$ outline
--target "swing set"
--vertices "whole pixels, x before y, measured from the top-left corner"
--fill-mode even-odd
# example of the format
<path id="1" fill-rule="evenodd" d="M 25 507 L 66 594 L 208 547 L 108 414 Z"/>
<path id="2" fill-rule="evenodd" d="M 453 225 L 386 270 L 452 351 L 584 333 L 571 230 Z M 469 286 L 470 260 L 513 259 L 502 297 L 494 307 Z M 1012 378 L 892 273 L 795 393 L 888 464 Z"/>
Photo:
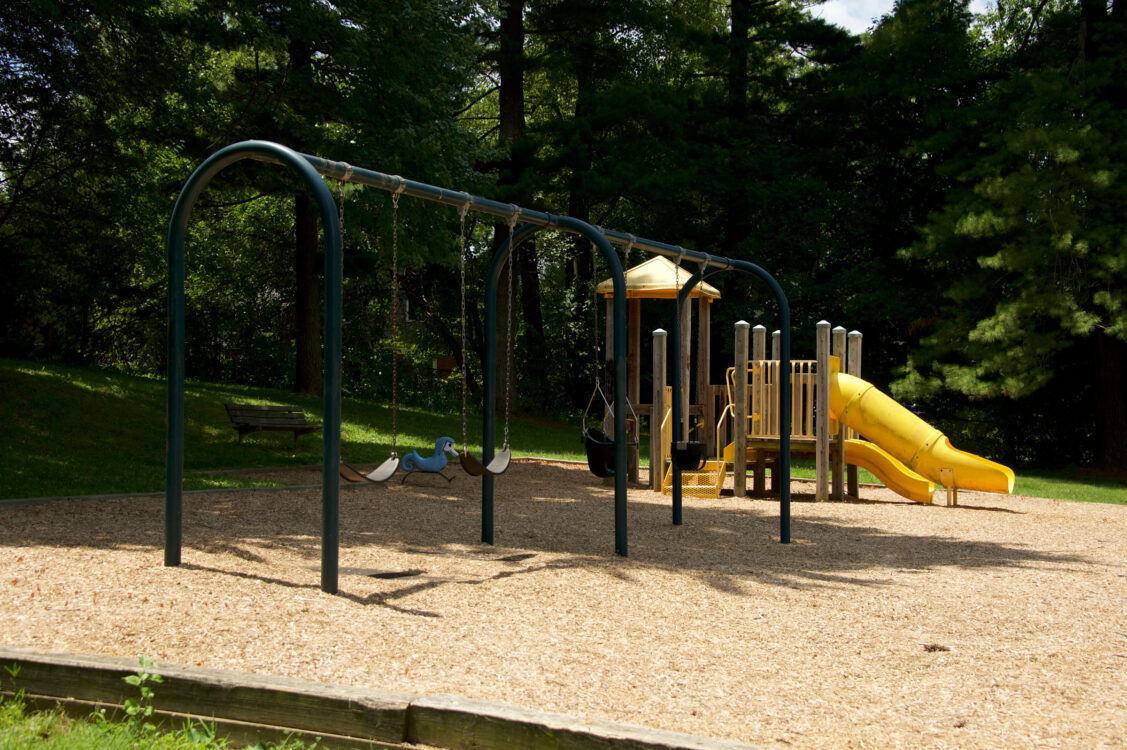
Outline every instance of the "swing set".
<path id="1" fill-rule="evenodd" d="M 709 269 L 738 270 L 756 275 L 769 286 L 779 306 L 781 368 L 786 371 L 790 364 L 790 311 L 786 295 L 771 274 L 749 262 L 718 257 L 598 227 L 572 217 L 539 212 L 305 154 L 269 141 L 242 141 L 219 150 L 199 165 L 182 187 L 170 217 L 168 236 L 169 282 L 169 325 L 165 494 L 164 565 L 181 565 L 183 512 L 185 359 L 185 239 L 192 210 L 206 185 L 229 165 L 248 159 L 283 166 L 293 170 L 317 200 L 324 232 L 324 284 L 321 590 L 329 594 L 338 592 L 341 393 L 341 339 L 343 278 L 340 212 L 324 178 L 356 183 L 449 205 L 464 213 L 471 210 L 508 219 L 511 235 L 492 257 L 485 284 L 485 321 L 484 398 L 481 460 L 464 452 L 469 473 L 481 472 L 482 543 L 493 544 L 494 481 L 510 462 L 507 428 L 501 451 L 495 455 L 497 300 L 499 279 L 519 242 L 546 228 L 579 235 L 590 241 L 609 265 L 613 287 L 614 402 L 602 395 L 607 405 L 626 403 L 626 295 L 623 269 L 612 243 L 672 257 L 684 257 L 701 265 L 697 275 Z M 613 409 L 613 456 L 615 553 L 627 556 L 626 409 Z M 789 409 L 780 408 L 780 543 L 790 543 Z M 394 435 L 392 455 L 372 474 L 391 476 L 399 465 Z M 784 378 L 779 389 L 780 405 L 790 404 L 789 383 Z M 673 523 L 681 523 L 680 492 L 674 491 Z M 678 368 L 674 368 L 674 395 L 680 388 Z M 511 358 L 511 338 L 505 348 Z"/>
<path id="2" fill-rule="evenodd" d="M 504 440 L 502 449 L 486 466 L 468 451 L 467 359 L 468 355 L 466 328 L 466 216 L 472 203 L 472 197 L 465 193 L 466 200 L 459 208 L 460 299 L 461 311 L 461 384 L 462 450 L 458 456 L 460 465 L 470 476 L 499 475 L 507 470 L 511 462 L 511 450 L 509 444 L 512 354 L 512 254 L 509 255 L 508 315 L 507 324 Z M 350 482 L 383 483 L 390 479 L 401 466 L 397 445 L 398 425 L 398 306 L 399 291 L 398 280 L 398 226 L 399 200 L 407 183 L 400 178 L 400 182 L 392 192 L 391 344 L 392 354 L 392 451 L 388 458 L 372 471 L 365 473 L 342 461 L 339 470 L 340 477 Z M 339 204 L 338 217 L 342 236 L 344 231 L 344 186 L 351 174 L 350 170 L 338 183 Z M 435 469 L 421 463 L 408 468 L 409 472 L 438 473 L 449 480 L 440 470 L 447 464 L 444 459 Z M 509 216 L 509 237 L 513 235 L 519 213 L 518 208 Z"/>

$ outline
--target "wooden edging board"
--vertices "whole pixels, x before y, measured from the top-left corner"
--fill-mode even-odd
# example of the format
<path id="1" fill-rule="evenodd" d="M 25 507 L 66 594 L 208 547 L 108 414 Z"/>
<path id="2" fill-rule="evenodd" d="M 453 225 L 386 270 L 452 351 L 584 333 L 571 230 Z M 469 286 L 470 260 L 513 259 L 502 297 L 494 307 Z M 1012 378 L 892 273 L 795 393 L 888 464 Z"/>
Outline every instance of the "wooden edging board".
<path id="1" fill-rule="evenodd" d="M 161 664 L 144 670 L 161 676 L 163 682 L 151 685 L 155 695 L 151 704 L 164 717 L 189 717 L 215 723 L 218 733 L 242 739 L 258 737 L 270 738 L 295 733 L 322 738 L 322 746 L 391 748 L 423 746 L 453 750 L 488 750 L 514 748 L 541 750 L 747 750 L 750 745 L 602 721 L 588 721 L 489 702 L 441 695 L 425 696 L 223 670 Z M 22 692 L 31 703 L 56 702 L 70 706 L 116 709 L 138 696 L 138 689 L 123 680 L 139 671 L 139 663 L 122 657 L 49 653 L 19 647 L 0 646 L 0 695 Z"/>

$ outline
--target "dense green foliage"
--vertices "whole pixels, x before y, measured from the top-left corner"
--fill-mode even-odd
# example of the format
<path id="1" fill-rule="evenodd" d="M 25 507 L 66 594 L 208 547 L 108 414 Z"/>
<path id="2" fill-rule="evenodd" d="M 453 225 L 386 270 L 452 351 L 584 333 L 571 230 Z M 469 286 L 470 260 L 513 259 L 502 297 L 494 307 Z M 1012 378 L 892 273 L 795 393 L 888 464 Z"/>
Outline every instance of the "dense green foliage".
<path id="1" fill-rule="evenodd" d="M 1118 467 L 1127 453 L 1123 388 L 1127 374 L 1127 191 L 1123 180 L 1127 163 L 1127 21 L 1121 2 L 1110 16 L 1106 4 L 1084 2 L 1077 17 L 1066 5 L 1040 22 L 1015 12 L 1021 7 L 1004 3 L 995 21 L 995 57 L 983 63 L 999 80 L 965 106 L 964 131 L 943 161 L 940 171 L 954 182 L 906 255 L 918 259 L 943 283 L 944 299 L 936 300 L 921 348 L 914 353 L 899 392 L 923 396 L 943 387 L 974 398 L 1009 399 L 1045 416 L 1041 423 L 1055 425 L 1056 451 L 1067 445 L 1085 446 L 1089 454 L 1074 457 Z M 1027 419 L 1027 429 L 1038 430 L 1038 423 Z"/>
<path id="2" fill-rule="evenodd" d="M 14 0 L 0 8 L 0 301 L 0 356 L 100 365 L 140 375 L 160 374 L 165 356 L 164 231 L 175 195 L 194 166 L 228 142 L 255 138 L 677 244 L 754 261 L 779 277 L 791 300 L 799 352 L 809 352 L 814 322 L 822 318 L 865 332 L 865 376 L 921 409 L 960 445 L 1011 463 L 1122 465 L 1127 458 L 1127 278 L 1125 107 L 1127 0 L 1004 0 L 978 19 L 963 0 L 904 0 L 859 38 L 810 16 L 806 0 L 622 0 L 463 0 L 219 2 L 212 0 L 134 0 L 73 4 L 47 0 Z M 320 324 L 318 228 L 308 200 L 282 169 L 243 164 L 224 172 L 196 206 L 188 253 L 188 375 L 212 381 L 317 393 Z M 392 212 L 388 195 L 352 186 L 342 192 L 345 235 L 345 391 L 353 397 L 390 400 L 393 344 L 399 353 L 399 400 L 450 414 L 459 406 L 461 358 L 457 215 L 450 209 L 406 199 L 397 212 L 401 335 L 390 341 Z M 520 407 L 532 416 L 559 416 L 583 408 L 599 360 L 591 277 L 604 275 L 583 243 L 545 233 L 519 254 L 512 300 Z M 465 361 L 472 400 L 479 403 L 483 274 L 506 227 L 469 217 Z M 715 368 L 731 357 L 730 325 L 739 318 L 774 325 L 774 302 L 759 284 L 724 273 L 713 325 Z M 645 325 L 669 327 L 670 312 L 653 308 Z"/>

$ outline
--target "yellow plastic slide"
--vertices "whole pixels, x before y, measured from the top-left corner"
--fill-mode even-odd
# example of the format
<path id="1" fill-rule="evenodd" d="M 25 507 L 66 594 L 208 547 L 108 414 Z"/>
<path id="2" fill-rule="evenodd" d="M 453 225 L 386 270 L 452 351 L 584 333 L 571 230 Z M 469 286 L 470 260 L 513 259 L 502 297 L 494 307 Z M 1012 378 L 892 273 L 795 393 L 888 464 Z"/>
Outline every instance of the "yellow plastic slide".
<path id="1" fill-rule="evenodd" d="M 865 468 L 876 476 L 884 485 L 898 494 L 916 502 L 928 504 L 932 502 L 934 483 L 909 469 L 902 463 L 878 446 L 871 442 L 851 439 L 844 442 L 845 463 Z"/>
<path id="2" fill-rule="evenodd" d="M 908 468 L 934 482 L 943 482 L 940 472 L 943 468 L 952 470 L 954 487 L 961 489 L 1001 493 L 1012 493 L 1015 475 L 1008 467 L 953 447 L 946 436 L 866 381 L 844 373 L 832 373 L 830 379 L 830 409 L 834 417 L 885 451 Z"/>

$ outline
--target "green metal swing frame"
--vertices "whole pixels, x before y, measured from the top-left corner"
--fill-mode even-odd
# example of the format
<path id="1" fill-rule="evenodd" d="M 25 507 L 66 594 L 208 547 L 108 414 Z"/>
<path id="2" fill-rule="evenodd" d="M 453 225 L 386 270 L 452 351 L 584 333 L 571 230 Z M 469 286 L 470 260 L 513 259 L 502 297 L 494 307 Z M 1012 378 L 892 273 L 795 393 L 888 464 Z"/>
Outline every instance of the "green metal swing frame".
<path id="1" fill-rule="evenodd" d="M 179 566 L 182 558 L 185 362 L 185 240 L 192 210 L 206 185 L 227 166 L 248 159 L 292 168 L 312 192 L 320 210 L 324 234 L 323 427 L 321 591 L 337 594 L 339 583 L 339 524 L 341 393 L 342 256 L 341 231 L 336 203 L 323 177 L 360 184 L 458 207 L 466 204 L 467 194 L 306 154 L 269 141 L 251 140 L 228 145 L 205 160 L 185 182 L 174 205 L 168 229 L 169 303 L 164 565 Z M 745 261 L 721 258 L 599 227 L 574 218 L 530 210 L 476 196 L 469 196 L 470 209 L 506 219 L 516 211 L 522 224 L 493 257 L 486 279 L 485 314 L 486 345 L 482 453 L 481 463 L 488 465 L 495 452 L 497 285 L 506 260 L 520 242 L 546 227 L 579 235 L 594 243 L 609 267 L 613 285 L 614 389 L 616 403 L 626 403 L 626 298 L 624 272 L 612 242 L 671 257 L 687 258 L 702 264 L 700 273 L 709 268 L 740 270 L 759 276 L 771 289 L 779 306 L 782 368 L 790 368 L 790 306 L 779 283 L 763 269 Z M 627 556 L 626 411 L 619 408 L 614 414 L 615 450 L 615 553 Z M 790 543 L 789 409 L 782 408 L 780 542 Z M 482 543 L 493 544 L 494 475 L 484 474 L 482 480 Z M 675 491 L 674 523 L 681 523 L 680 493 Z M 780 403 L 790 402 L 785 381 L 780 389 Z M 674 368 L 674 384 L 678 386 L 678 368 Z"/>

